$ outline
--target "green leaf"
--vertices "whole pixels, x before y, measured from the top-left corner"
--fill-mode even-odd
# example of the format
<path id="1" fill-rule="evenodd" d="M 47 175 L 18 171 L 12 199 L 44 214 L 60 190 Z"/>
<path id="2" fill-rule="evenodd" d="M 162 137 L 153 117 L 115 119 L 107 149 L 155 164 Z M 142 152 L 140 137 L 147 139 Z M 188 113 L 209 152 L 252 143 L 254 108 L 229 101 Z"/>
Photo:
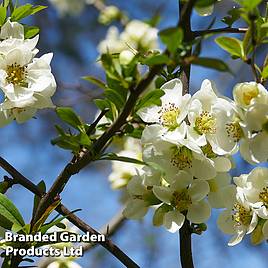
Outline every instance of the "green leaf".
<path id="1" fill-rule="evenodd" d="M 35 232 L 39 231 L 42 226 L 51 213 L 54 211 L 61 202 L 61 200 L 58 200 L 56 201 L 49 206 L 40 218 L 34 225 L 32 229 L 33 232 Z"/>
<path id="2" fill-rule="evenodd" d="M 158 89 L 151 91 L 141 98 L 138 102 L 135 108 L 136 112 L 137 111 L 142 108 L 148 107 L 152 105 L 156 105 L 160 106 L 161 104 L 161 100 L 160 98 L 165 94 L 163 90 L 159 89 Z"/>
<path id="3" fill-rule="evenodd" d="M 268 77 L 268 65 L 266 65 L 263 69 L 261 74 L 264 79 L 267 79 Z"/>
<path id="4" fill-rule="evenodd" d="M 34 202 L 32 215 L 34 216 L 35 213 L 39 203 L 41 199 L 41 197 L 37 195 L 35 195 L 34 198 Z M 40 191 L 44 193 L 46 192 L 46 186 L 44 181 L 43 180 L 39 182 L 37 186 Z"/>
<path id="5" fill-rule="evenodd" d="M 24 33 L 25 39 L 28 39 L 32 38 L 38 34 L 40 30 L 39 27 L 35 26 L 30 26 L 24 25 Z"/>
<path id="6" fill-rule="evenodd" d="M 170 52 L 174 53 L 176 50 L 181 44 L 183 40 L 183 33 L 182 29 L 175 27 L 171 27 L 173 28 L 168 28 L 159 32 L 159 35 L 161 40 L 167 47 Z"/>
<path id="7" fill-rule="evenodd" d="M 14 21 L 18 21 L 26 17 L 34 14 L 48 7 L 44 6 L 34 6 L 30 4 L 26 4 L 22 6 L 20 6 L 15 8 L 11 15 L 11 20 Z"/>
<path id="8" fill-rule="evenodd" d="M 4 195 L 0 193 L 0 217 L 1 215 L 0 222 L 0 226 L 1 226 L 7 229 L 11 229 L 13 224 L 18 224 L 16 225 L 24 226 L 25 224 L 23 218 L 18 210 L 11 200 L 10 200 Z"/>
<path id="9" fill-rule="evenodd" d="M 233 9 L 229 10 L 227 14 L 229 14 L 229 16 L 224 17 L 221 21 L 226 24 L 230 27 L 234 24 L 233 23 L 239 19 L 241 15 L 241 9 L 237 8 L 234 7 Z"/>
<path id="10" fill-rule="evenodd" d="M 70 212 L 68 215 L 64 216 L 61 217 L 55 220 L 53 220 L 50 222 L 44 225 L 40 228 L 41 233 L 44 234 L 51 228 L 54 226 L 59 224 L 59 222 L 60 224 L 62 220 L 68 218 L 68 216 L 75 213 L 79 211 L 81 211 L 81 209 L 77 209 L 75 210 Z"/>
<path id="11" fill-rule="evenodd" d="M 82 121 L 76 114 L 73 110 L 72 108 L 68 107 L 59 107 L 55 109 L 57 114 L 63 121 L 81 132 L 83 132 L 85 131 L 83 122 Z"/>
<path id="12" fill-rule="evenodd" d="M 108 160 L 124 162 L 136 164 L 142 165 L 146 165 L 146 163 L 142 161 L 132 158 L 121 156 L 119 156 L 114 153 L 109 153 L 104 155 L 98 160 Z"/>
<path id="13" fill-rule="evenodd" d="M 221 48 L 228 52 L 233 56 L 238 56 L 236 57 L 244 58 L 244 53 L 242 41 L 241 41 L 238 39 L 230 37 L 221 36 L 221 37 L 216 38 L 215 41 Z"/>
<path id="14" fill-rule="evenodd" d="M 149 66 L 154 65 L 156 65 L 167 64 L 170 60 L 168 56 L 164 54 L 157 54 L 159 55 L 154 55 L 146 58 L 142 63 Z"/>
<path id="15" fill-rule="evenodd" d="M 5 22 L 6 21 L 7 9 L 5 6 L 0 6 L 0 26 L 2 26 Z"/>
<path id="16" fill-rule="evenodd" d="M 229 67 L 226 63 L 221 60 L 214 58 L 199 57 L 192 61 L 193 64 L 201 66 L 208 68 L 214 69 L 223 72 L 230 72 L 230 68 Z"/>
<path id="17" fill-rule="evenodd" d="M 10 2 L 10 0 L 3 0 L 3 5 L 4 7 L 8 7 L 8 6 Z"/>
<path id="18" fill-rule="evenodd" d="M 107 88 L 104 82 L 100 80 L 99 79 L 92 76 L 85 76 L 81 78 L 96 85 L 100 88 L 105 89 Z"/>

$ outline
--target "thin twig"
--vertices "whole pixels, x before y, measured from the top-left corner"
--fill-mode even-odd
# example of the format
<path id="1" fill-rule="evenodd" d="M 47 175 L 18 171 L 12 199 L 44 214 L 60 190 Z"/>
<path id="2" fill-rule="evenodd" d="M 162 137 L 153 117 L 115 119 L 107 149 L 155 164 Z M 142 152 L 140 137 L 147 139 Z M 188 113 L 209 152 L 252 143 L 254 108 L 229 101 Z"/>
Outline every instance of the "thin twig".
<path id="1" fill-rule="evenodd" d="M 240 28 L 224 27 L 226 28 L 211 29 L 205 30 L 193 31 L 194 38 L 195 37 L 197 37 L 212 34 L 229 33 L 246 33 L 248 29 L 249 28 Z"/>
<path id="2" fill-rule="evenodd" d="M 123 211 L 125 207 L 122 207 L 113 218 L 100 229 L 100 233 L 106 234 L 109 238 L 111 236 L 121 228 L 125 220 L 125 218 L 123 215 Z M 87 243 L 83 245 L 83 252 L 89 251 L 91 249 L 97 245 L 96 243 Z"/>
<path id="3" fill-rule="evenodd" d="M 37 186 L 24 176 L 18 171 L 2 157 L 0 157 L 0 166 L 7 172 L 11 175 L 15 182 L 23 186 L 30 191 L 35 194 L 41 197 L 44 196 L 45 193 L 40 190 Z M 105 248 L 110 252 L 120 261 L 127 267 L 132 268 L 139 268 L 139 266 L 132 260 L 118 247 L 109 239 L 106 237 L 105 241 L 98 242 Z M 60 204 L 55 210 L 64 216 L 68 216 L 68 220 L 84 232 L 89 232 L 91 236 L 93 234 L 97 236 L 101 234 L 98 232 L 75 215 L 62 204 Z"/>

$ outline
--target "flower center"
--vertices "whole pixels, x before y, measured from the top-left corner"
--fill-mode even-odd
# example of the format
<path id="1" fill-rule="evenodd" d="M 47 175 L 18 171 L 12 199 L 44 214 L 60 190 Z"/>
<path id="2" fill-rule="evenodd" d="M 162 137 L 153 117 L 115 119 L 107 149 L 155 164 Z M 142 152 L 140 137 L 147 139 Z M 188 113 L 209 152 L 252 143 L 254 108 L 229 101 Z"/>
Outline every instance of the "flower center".
<path id="1" fill-rule="evenodd" d="M 240 122 L 231 122 L 233 123 L 226 124 L 225 128 L 226 128 L 227 133 L 228 137 L 233 139 L 235 141 L 233 142 L 238 142 L 243 136 L 243 132 L 241 127 L 239 123 Z"/>
<path id="2" fill-rule="evenodd" d="M 259 197 L 259 199 L 263 202 L 265 207 L 268 207 L 268 187 L 264 187 L 262 192 L 260 192 Z"/>
<path id="3" fill-rule="evenodd" d="M 6 81 L 9 83 L 11 83 L 14 85 L 24 85 L 26 84 L 25 80 L 27 72 L 25 66 L 20 66 L 19 64 L 15 63 L 11 65 L 9 65 L 7 67 L 7 71 L 6 69 L 7 75 Z"/>
<path id="4" fill-rule="evenodd" d="M 217 156 L 218 155 L 214 153 L 212 149 L 212 147 L 208 142 L 206 145 L 201 147 L 201 149 L 205 156 L 207 156 L 209 158 L 216 158 Z"/>
<path id="5" fill-rule="evenodd" d="M 187 189 L 184 189 L 180 191 L 175 191 L 172 196 L 172 200 L 171 202 L 172 206 L 174 206 L 178 211 L 182 212 L 188 210 L 189 207 L 192 203 L 191 198 L 187 191 Z"/>
<path id="6" fill-rule="evenodd" d="M 180 147 L 181 148 L 175 147 L 173 153 L 173 154 L 171 158 L 171 164 L 176 167 L 178 167 L 181 171 L 181 169 L 190 168 L 192 167 L 192 160 L 193 158 L 191 150 L 184 146 Z"/>
<path id="7" fill-rule="evenodd" d="M 177 118 L 180 113 L 180 109 L 177 107 L 176 107 L 174 103 L 168 103 L 170 104 L 165 107 L 161 107 L 163 108 L 159 111 L 160 116 L 159 117 L 159 122 L 164 126 L 170 129 L 174 129 L 178 126 L 177 119 Z"/>
<path id="8" fill-rule="evenodd" d="M 195 123 L 195 130 L 200 134 L 215 134 L 216 130 L 216 118 L 206 111 L 204 111 L 196 118 Z"/>
<path id="9" fill-rule="evenodd" d="M 236 224 L 236 225 L 240 226 L 243 225 L 248 226 L 250 223 L 252 218 L 251 211 L 245 208 L 245 207 L 238 203 L 235 203 L 233 209 L 233 213 L 232 217 Z"/>
<path id="10" fill-rule="evenodd" d="M 259 92 L 258 87 L 255 87 L 249 91 L 244 92 L 243 95 L 243 100 L 246 105 L 249 105 L 252 99 L 258 96 Z"/>

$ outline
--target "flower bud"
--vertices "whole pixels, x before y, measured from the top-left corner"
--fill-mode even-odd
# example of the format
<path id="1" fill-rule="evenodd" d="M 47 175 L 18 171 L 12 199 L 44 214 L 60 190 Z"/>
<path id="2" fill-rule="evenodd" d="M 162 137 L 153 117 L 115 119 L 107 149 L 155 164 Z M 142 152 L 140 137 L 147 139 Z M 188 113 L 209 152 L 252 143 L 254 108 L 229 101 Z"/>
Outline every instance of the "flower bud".
<path id="1" fill-rule="evenodd" d="M 240 106 L 244 108 L 245 108 L 251 104 L 252 99 L 256 98 L 259 94 L 260 93 L 259 91 L 258 84 L 255 82 L 246 82 L 244 83 L 240 83 L 235 86 L 233 90 L 233 96 L 236 103 Z"/>
<path id="2" fill-rule="evenodd" d="M 133 59 L 136 56 L 133 54 L 134 53 L 128 50 L 125 50 L 121 52 L 119 56 L 119 61 L 121 65 L 126 65 L 130 64 L 130 63 Z"/>
<path id="3" fill-rule="evenodd" d="M 99 20 L 100 23 L 105 24 L 109 24 L 114 20 L 118 19 L 120 17 L 121 13 L 119 9 L 115 6 L 106 6 L 101 12 L 98 20 Z"/>

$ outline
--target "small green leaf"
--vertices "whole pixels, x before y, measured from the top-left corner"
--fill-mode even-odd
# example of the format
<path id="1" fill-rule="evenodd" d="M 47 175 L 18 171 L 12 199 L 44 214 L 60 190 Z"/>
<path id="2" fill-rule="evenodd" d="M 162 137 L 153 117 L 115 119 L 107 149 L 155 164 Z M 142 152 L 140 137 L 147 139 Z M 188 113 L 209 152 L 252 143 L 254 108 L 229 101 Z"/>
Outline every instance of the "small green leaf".
<path id="1" fill-rule="evenodd" d="M 221 21 L 226 24 L 230 27 L 232 26 L 234 22 L 238 20 L 241 16 L 241 9 L 239 8 L 235 8 L 234 6 L 234 8 L 228 11 L 229 16 L 224 17 Z"/>
<path id="2" fill-rule="evenodd" d="M 167 47 L 170 52 L 174 53 L 179 46 L 180 46 L 183 40 L 183 33 L 182 29 L 175 27 L 171 27 L 173 28 L 170 28 L 160 31 L 159 34 L 161 40 Z"/>
<path id="3" fill-rule="evenodd" d="M 40 30 L 37 26 L 30 26 L 24 25 L 24 33 L 25 39 L 29 39 L 32 38 L 38 34 Z"/>
<path id="4" fill-rule="evenodd" d="M 0 6 L 0 26 L 2 26 L 5 22 L 6 21 L 7 9 L 5 6 Z"/>
<path id="5" fill-rule="evenodd" d="M 221 36 L 221 37 L 216 38 L 215 41 L 221 48 L 228 52 L 233 56 L 238 56 L 236 57 L 244 58 L 244 53 L 242 41 L 241 41 L 238 39 L 230 37 Z"/>
<path id="6" fill-rule="evenodd" d="M 26 17 L 34 14 L 48 7 L 44 6 L 34 6 L 30 4 L 26 4 L 15 8 L 12 13 L 11 16 L 11 20 L 14 21 L 18 21 Z"/>
<path id="7" fill-rule="evenodd" d="M 266 65 L 263 69 L 261 74 L 264 79 L 267 79 L 268 77 L 268 65 Z"/>
<path id="8" fill-rule="evenodd" d="M 158 54 L 160 55 L 156 55 L 148 57 L 143 61 L 141 62 L 144 64 L 149 66 L 154 65 L 156 65 L 167 64 L 170 60 L 168 56 L 164 54 Z"/>
<path id="9" fill-rule="evenodd" d="M 193 64 L 201 66 L 208 68 L 214 69 L 223 72 L 230 72 L 230 68 L 229 67 L 226 63 L 221 60 L 214 58 L 199 57 L 199 58 L 194 59 L 192 62 Z"/>
<path id="10" fill-rule="evenodd" d="M 151 91 L 141 98 L 138 102 L 135 108 L 136 112 L 137 111 L 142 108 L 148 107 L 153 105 L 157 105 L 160 106 L 161 104 L 161 100 L 160 98 L 165 94 L 163 90 L 159 89 L 158 89 Z"/>
<path id="11" fill-rule="evenodd" d="M 99 79 L 92 76 L 85 76 L 81 78 L 96 85 L 100 88 L 105 89 L 107 88 L 104 82 L 100 80 Z"/>
<path id="12" fill-rule="evenodd" d="M 37 195 L 35 195 L 34 198 L 34 202 L 32 215 L 34 216 L 35 213 L 39 203 L 41 199 L 41 197 Z M 47 192 L 46 191 L 46 186 L 44 181 L 43 180 L 39 182 L 37 186 L 39 190 L 43 193 Z"/>
<path id="13" fill-rule="evenodd" d="M 5 195 L 0 193 L 0 215 L 1 217 L 0 222 L 0 226 L 1 226 L 7 229 L 11 229 L 13 224 L 18 224 L 16 225 L 24 226 L 25 224 L 23 218 L 20 213 L 16 207 L 12 202 L 12 201 L 8 199 Z"/>
<path id="14" fill-rule="evenodd" d="M 121 156 L 119 156 L 114 153 L 109 153 L 104 155 L 98 160 L 108 160 L 115 161 L 126 162 L 136 164 L 142 165 L 146 165 L 146 163 L 142 161 L 132 158 Z"/>
<path id="15" fill-rule="evenodd" d="M 82 121 L 76 114 L 73 110 L 72 108 L 68 107 L 59 107 L 55 109 L 57 114 L 63 121 L 71 126 L 76 129 L 82 132 L 84 131 L 84 125 Z"/>

